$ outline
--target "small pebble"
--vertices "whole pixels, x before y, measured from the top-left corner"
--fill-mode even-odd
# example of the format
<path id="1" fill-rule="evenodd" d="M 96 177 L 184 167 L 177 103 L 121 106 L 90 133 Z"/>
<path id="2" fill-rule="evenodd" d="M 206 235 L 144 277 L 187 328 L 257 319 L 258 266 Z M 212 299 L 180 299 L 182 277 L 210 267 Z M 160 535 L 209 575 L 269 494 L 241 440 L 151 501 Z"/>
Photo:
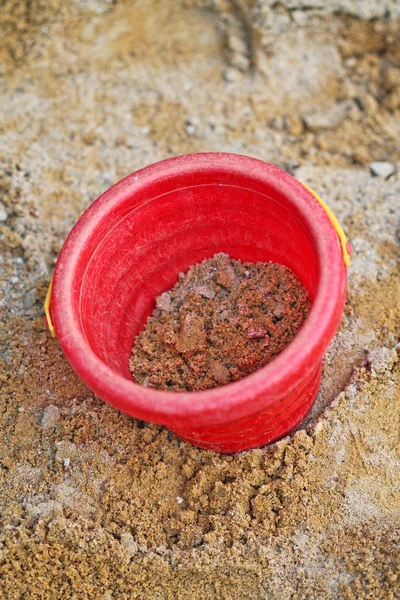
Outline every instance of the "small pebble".
<path id="1" fill-rule="evenodd" d="M 225 70 L 224 77 L 224 79 L 228 82 L 235 82 L 241 80 L 243 77 L 243 73 L 238 69 L 234 67 L 230 67 Z"/>
<path id="2" fill-rule="evenodd" d="M 238 53 L 234 53 L 231 59 L 232 68 L 238 70 L 243 73 L 249 70 L 250 66 L 250 59 L 246 56 L 242 54 Z"/>
<path id="3" fill-rule="evenodd" d="M 265 337 L 268 333 L 267 330 L 261 327 L 256 327 L 248 330 L 247 335 L 248 338 L 252 339 L 256 339 Z"/>
<path id="4" fill-rule="evenodd" d="M 372 162 L 369 166 L 371 174 L 376 177 L 380 177 L 384 179 L 388 179 L 395 171 L 394 165 L 388 162 L 381 162 L 377 161 L 376 162 Z"/>
<path id="5" fill-rule="evenodd" d="M 1 202 L 0 204 L 0 222 L 2 222 L 6 221 L 8 217 L 8 213 L 7 213 L 5 208 L 3 204 Z"/>
<path id="6" fill-rule="evenodd" d="M 193 286 L 193 291 L 197 293 L 203 297 L 210 299 L 212 299 L 215 297 L 215 293 L 213 289 L 212 288 L 205 285 L 197 285 Z"/>
<path id="7" fill-rule="evenodd" d="M 308 131 L 315 131 L 335 129 L 343 122 L 347 115 L 352 103 L 346 102 L 340 102 L 320 111 L 317 110 L 303 117 Z"/>
<path id="8" fill-rule="evenodd" d="M 214 363 L 214 364 L 211 369 L 213 377 L 217 382 L 218 384 L 223 385 L 229 383 L 230 379 L 230 375 L 229 371 L 224 364 L 223 364 L 219 362 L 218 363 Z"/>
<path id="9" fill-rule="evenodd" d="M 137 542 L 133 538 L 132 534 L 128 533 L 123 533 L 121 536 L 121 544 L 127 552 L 130 557 L 134 556 L 138 551 L 138 546 Z"/>
<path id="10" fill-rule="evenodd" d="M 357 59 L 354 57 L 350 57 L 345 60 L 345 66 L 349 68 L 353 68 L 355 67 L 357 63 Z"/>
<path id="11" fill-rule="evenodd" d="M 8 213 L 5 208 L 4 204 L 1 201 L 0 203 L 0 221 L 7 221 L 8 217 Z"/>
<path id="12" fill-rule="evenodd" d="M 36 300 L 36 290 L 34 287 L 33 289 L 27 292 L 24 297 L 24 305 L 26 309 L 29 309 L 35 304 Z"/>
<path id="13" fill-rule="evenodd" d="M 60 419 L 60 412 L 58 407 L 54 405 L 50 405 L 44 409 L 41 424 L 43 429 L 51 429 L 56 427 Z"/>
<path id="14" fill-rule="evenodd" d="M 159 296 L 156 300 L 156 306 L 159 310 L 167 312 L 171 312 L 172 310 L 171 298 L 168 292 L 165 292 Z"/>
<path id="15" fill-rule="evenodd" d="M 374 114 L 379 111 L 379 106 L 377 101 L 372 94 L 366 94 L 361 100 L 361 102 L 363 106 L 366 113 L 370 114 Z"/>
<path id="16" fill-rule="evenodd" d="M 230 49 L 234 52 L 241 54 L 246 55 L 248 51 L 247 45 L 245 40 L 237 35 L 230 35 L 228 38 L 227 42 Z"/>

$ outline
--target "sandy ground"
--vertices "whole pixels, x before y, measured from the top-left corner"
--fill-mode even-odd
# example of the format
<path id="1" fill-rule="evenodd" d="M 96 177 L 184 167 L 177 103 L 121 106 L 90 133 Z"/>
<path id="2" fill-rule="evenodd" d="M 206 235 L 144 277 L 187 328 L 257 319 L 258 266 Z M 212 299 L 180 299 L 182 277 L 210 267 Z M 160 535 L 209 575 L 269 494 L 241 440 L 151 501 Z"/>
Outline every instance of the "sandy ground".
<path id="1" fill-rule="evenodd" d="M 40 2 L 6 0 L 1 9 L 0 88 L 0 312 L 1 424 L 0 467 L 0 597 L 6 599 L 232 599 L 394 599 L 400 597 L 400 472 L 399 317 L 400 75 L 399 2 L 307 1 L 184 0 Z M 163 428 L 133 420 L 100 401 L 75 378 L 58 345 L 44 328 L 42 304 L 56 257 L 70 228 L 91 202 L 111 184 L 137 168 L 172 155 L 207 150 L 240 152 L 278 164 L 318 191 L 338 215 L 356 250 L 349 273 L 349 295 L 341 328 L 327 354 L 321 391 L 309 419 L 296 434 L 270 447 L 227 458 L 191 447 Z M 389 179 L 371 176 L 368 165 L 371 161 L 390 161 L 395 170 Z"/>

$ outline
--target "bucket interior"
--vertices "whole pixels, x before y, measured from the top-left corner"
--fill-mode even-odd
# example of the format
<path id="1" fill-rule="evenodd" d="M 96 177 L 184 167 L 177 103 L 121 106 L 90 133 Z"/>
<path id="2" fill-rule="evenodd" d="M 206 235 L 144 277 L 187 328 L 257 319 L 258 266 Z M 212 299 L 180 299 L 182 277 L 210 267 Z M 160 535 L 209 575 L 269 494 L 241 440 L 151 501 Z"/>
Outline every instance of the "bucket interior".
<path id="1" fill-rule="evenodd" d="M 245 261 L 273 261 L 286 265 L 298 275 L 314 298 L 319 278 L 319 263 L 315 246 L 297 206 L 273 188 L 245 178 L 231 182 L 215 173 L 211 178 L 202 174 L 187 181 L 169 181 L 163 185 L 153 183 L 142 187 L 139 193 L 132 192 L 104 216 L 101 227 L 88 238 L 75 280 L 76 304 L 82 330 L 92 349 L 102 361 L 114 370 L 131 380 L 128 363 L 135 337 L 143 326 L 147 317 L 153 310 L 155 297 L 175 284 L 181 271 L 185 271 L 192 265 L 219 252 L 225 252 L 233 258 Z"/>

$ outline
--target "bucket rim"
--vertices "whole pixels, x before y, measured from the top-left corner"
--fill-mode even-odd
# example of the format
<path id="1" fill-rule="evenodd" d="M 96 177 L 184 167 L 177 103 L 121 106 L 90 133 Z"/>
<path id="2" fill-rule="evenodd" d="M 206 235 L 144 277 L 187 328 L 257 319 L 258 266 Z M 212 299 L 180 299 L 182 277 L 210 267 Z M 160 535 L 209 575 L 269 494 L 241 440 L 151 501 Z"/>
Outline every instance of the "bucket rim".
<path id="1" fill-rule="evenodd" d="M 303 379 L 310 375 L 321 360 L 340 322 L 345 301 L 347 274 L 338 237 L 327 214 L 311 192 L 291 175 L 275 166 L 258 159 L 237 154 L 208 152 L 178 156 L 152 164 L 129 175 L 104 192 L 82 215 L 70 233 L 60 253 L 54 273 L 51 302 L 51 314 L 59 342 L 73 369 L 92 391 L 115 407 L 138 418 L 172 427 L 182 426 L 195 428 L 221 424 L 229 420 L 248 417 L 279 402 Z M 80 317 L 74 309 L 72 300 L 74 272 L 88 236 L 119 202 L 159 180 L 187 173 L 192 175 L 216 168 L 232 175 L 244 173 L 284 195 L 289 203 L 296 204 L 315 246 L 319 260 L 320 276 L 314 301 L 306 321 L 292 342 L 268 364 L 242 379 L 224 386 L 202 391 L 183 392 L 161 391 L 143 387 L 119 374 L 105 364 L 89 346 L 80 327 Z"/>

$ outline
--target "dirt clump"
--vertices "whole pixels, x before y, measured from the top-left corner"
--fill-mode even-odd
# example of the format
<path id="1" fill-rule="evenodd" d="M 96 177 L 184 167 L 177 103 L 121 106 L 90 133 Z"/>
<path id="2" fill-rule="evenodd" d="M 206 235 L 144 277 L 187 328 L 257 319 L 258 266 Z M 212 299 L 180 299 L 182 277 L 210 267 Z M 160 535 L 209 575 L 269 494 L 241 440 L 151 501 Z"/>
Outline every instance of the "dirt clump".
<path id="1" fill-rule="evenodd" d="M 307 317 L 311 302 L 308 291 L 289 268 L 275 263 L 249 263 L 231 259 L 226 253 L 220 253 L 191 267 L 186 274 L 180 274 L 179 280 L 172 290 L 163 293 L 156 299 L 156 307 L 142 331 L 136 339 L 130 364 L 131 371 L 136 381 L 147 387 L 173 391 L 203 390 L 236 381 L 268 363 L 292 341 Z"/>

